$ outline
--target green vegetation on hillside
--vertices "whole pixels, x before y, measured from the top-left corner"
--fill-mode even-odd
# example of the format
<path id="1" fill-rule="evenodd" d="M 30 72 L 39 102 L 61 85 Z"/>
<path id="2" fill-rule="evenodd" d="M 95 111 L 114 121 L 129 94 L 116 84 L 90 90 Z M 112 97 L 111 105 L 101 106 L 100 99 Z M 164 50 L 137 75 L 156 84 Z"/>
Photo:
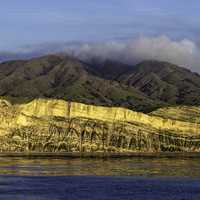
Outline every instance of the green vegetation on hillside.
<path id="1" fill-rule="evenodd" d="M 52 98 L 85 103 L 96 105 L 113 106 L 119 106 L 128 108 L 134 110 L 145 112 L 150 112 L 158 108 L 174 105 L 200 105 L 200 76 L 185 69 L 166 62 L 150 61 L 146 61 L 134 66 L 125 65 L 119 62 L 109 61 L 88 64 L 72 57 L 60 55 L 51 55 L 37 58 L 24 61 L 9 61 L 0 64 L 0 96 L 8 97 L 12 102 L 26 102 L 36 98 Z"/>

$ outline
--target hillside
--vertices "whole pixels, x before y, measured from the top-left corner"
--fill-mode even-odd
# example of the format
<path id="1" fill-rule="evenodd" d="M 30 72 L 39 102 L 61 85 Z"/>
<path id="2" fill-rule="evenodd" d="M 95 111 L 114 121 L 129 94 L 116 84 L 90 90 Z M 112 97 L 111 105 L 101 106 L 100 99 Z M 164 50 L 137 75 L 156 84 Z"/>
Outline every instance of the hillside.
<path id="1" fill-rule="evenodd" d="M 119 106 L 143 112 L 150 112 L 158 108 L 174 105 L 200 105 L 200 75 L 199 75 L 188 70 L 166 62 L 150 61 L 145 61 L 135 66 L 128 65 L 118 62 L 108 60 L 104 62 L 96 62 L 86 63 L 72 57 L 61 55 L 51 55 L 27 60 L 8 61 L 0 64 L 0 95 L 7 97 L 11 100 L 16 100 L 22 102 L 26 102 L 38 98 L 52 98 L 78 102 L 96 105 L 113 106 Z"/>
<path id="2" fill-rule="evenodd" d="M 109 107 L 95 106 L 72 102 L 67 102 L 63 100 L 47 99 L 36 99 L 28 103 L 18 104 L 12 104 L 8 101 L 2 98 L 0 101 L 0 152 L 89 152 L 100 152 L 104 151 L 109 152 L 162 152 L 167 151 L 200 152 L 200 124 L 193 121 L 183 121 L 178 119 L 167 119 L 162 116 L 154 116 L 132 111 L 127 109 L 116 107 Z M 196 117 L 196 121 L 199 121 L 200 109 L 198 108 L 199 113 Z M 178 107 L 175 111 L 179 112 Z M 186 116 L 191 114 L 187 112 Z"/>
<path id="3" fill-rule="evenodd" d="M 145 94 L 152 99 L 159 100 L 167 103 L 172 105 L 176 104 L 189 105 L 200 105 L 200 75 L 192 72 L 187 69 L 165 62 L 151 61 L 145 61 L 135 66 L 129 71 L 123 74 L 116 79 L 121 83 L 137 89 Z"/>
<path id="4" fill-rule="evenodd" d="M 66 56 L 55 56 L 51 55 L 26 61 L 11 61 L 0 64 L 0 95 L 31 100 L 35 98 L 42 97 L 55 98 L 92 104 L 96 105 L 119 106 L 125 107 L 138 110 L 150 110 L 162 104 L 161 102 L 154 101 L 150 99 L 144 94 L 134 88 L 130 88 L 125 85 L 113 80 L 104 79 L 94 73 L 94 69 L 93 69 L 84 63 L 74 58 Z"/>

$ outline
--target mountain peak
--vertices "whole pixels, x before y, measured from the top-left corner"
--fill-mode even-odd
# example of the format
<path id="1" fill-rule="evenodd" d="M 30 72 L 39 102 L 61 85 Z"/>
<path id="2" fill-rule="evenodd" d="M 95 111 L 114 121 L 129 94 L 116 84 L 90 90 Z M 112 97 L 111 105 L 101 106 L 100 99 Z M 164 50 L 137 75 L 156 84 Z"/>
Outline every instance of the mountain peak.
<path id="1" fill-rule="evenodd" d="M 66 100 L 98 105 L 113 106 L 120 106 L 140 111 L 150 111 L 158 107 L 180 104 L 187 105 L 200 105 L 200 76 L 185 69 L 167 62 L 152 60 L 146 60 L 134 66 L 127 65 L 116 61 L 107 60 L 97 65 L 93 64 L 88 64 L 77 59 L 71 56 L 70 55 L 48 55 L 23 61 L 11 61 L 0 64 L 0 95 L 3 96 L 17 97 L 29 99 L 43 97 L 58 98 Z"/>

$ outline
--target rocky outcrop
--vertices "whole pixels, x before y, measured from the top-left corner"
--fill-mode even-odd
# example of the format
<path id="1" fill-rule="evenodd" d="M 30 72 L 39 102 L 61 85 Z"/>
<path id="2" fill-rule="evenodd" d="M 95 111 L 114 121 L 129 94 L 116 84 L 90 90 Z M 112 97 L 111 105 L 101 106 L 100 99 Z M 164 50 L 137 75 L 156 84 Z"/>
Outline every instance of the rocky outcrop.
<path id="1" fill-rule="evenodd" d="M 200 125 L 197 121 L 182 120 L 153 115 L 148 115 L 122 108 L 95 106 L 72 102 L 67 102 L 63 100 L 47 99 L 36 99 L 28 103 L 11 105 L 7 100 L 3 99 L 0 102 L 0 151 L 3 152 L 88 152 L 101 152 L 105 151 L 124 152 L 150 152 L 173 151 L 200 151 Z"/>
<path id="2" fill-rule="evenodd" d="M 196 123 L 200 123 L 200 107 L 194 106 L 179 106 L 175 107 L 170 107 L 162 108 L 158 109 L 151 113 L 152 116 L 158 116 L 167 119 L 177 120 L 182 121 Z"/>

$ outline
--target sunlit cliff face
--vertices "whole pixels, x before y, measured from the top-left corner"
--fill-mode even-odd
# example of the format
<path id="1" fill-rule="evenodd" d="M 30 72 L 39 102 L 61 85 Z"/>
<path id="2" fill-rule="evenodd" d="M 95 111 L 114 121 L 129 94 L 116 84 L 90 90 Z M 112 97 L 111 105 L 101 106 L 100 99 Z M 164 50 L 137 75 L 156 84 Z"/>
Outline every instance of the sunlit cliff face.
<path id="1" fill-rule="evenodd" d="M 171 108 L 166 108 L 164 113 L 162 110 L 156 111 L 148 115 L 122 108 L 110 107 L 104 107 L 88 105 L 72 102 L 67 102 L 63 100 L 47 99 L 36 99 L 28 103 L 18 104 L 12 105 L 9 101 L 2 99 L 0 103 L 0 151 L 3 152 L 92 152 L 112 151 L 117 152 L 149 152 L 172 151 L 200 151 L 200 130 L 199 117 L 200 109 L 197 107 L 178 107 L 173 108 L 173 116 L 170 117 Z M 183 116 L 191 114 L 191 119 Z M 177 118 L 173 117 L 177 112 Z M 194 115 L 194 110 L 196 110 L 196 115 Z"/>

